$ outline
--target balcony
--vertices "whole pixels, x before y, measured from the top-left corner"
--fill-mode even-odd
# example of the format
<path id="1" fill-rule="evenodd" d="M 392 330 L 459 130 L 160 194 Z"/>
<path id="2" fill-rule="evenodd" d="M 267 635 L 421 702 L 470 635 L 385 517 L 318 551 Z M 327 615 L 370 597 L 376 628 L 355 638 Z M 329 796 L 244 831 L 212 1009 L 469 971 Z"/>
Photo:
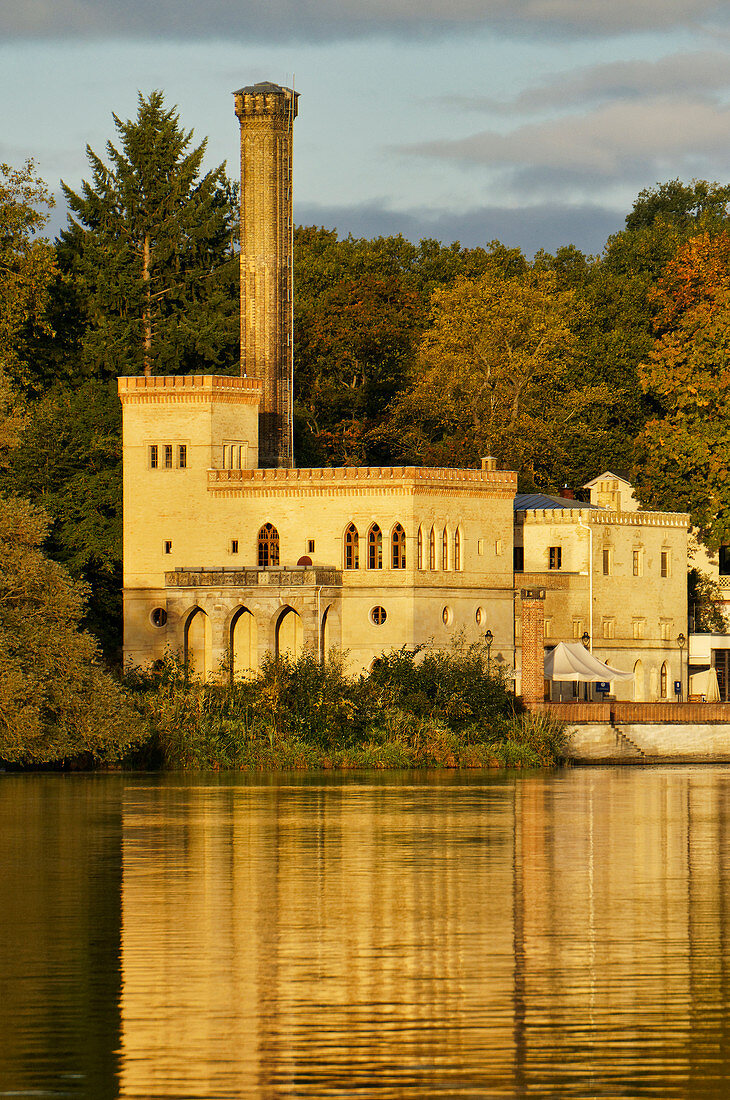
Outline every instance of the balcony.
<path id="1" fill-rule="evenodd" d="M 165 583 L 168 588 L 214 587 L 229 587 L 248 588 L 260 586 L 280 588 L 312 586 L 317 587 L 339 587 L 342 583 L 342 572 L 334 567 L 294 567 L 256 568 L 240 569 L 236 567 L 198 566 L 185 566 L 165 573 Z"/>

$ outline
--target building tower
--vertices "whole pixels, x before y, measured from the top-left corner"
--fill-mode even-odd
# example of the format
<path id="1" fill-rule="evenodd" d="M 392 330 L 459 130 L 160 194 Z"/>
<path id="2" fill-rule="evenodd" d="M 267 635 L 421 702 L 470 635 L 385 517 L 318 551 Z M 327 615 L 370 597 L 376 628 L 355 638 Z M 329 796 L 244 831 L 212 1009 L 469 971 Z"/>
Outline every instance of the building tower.
<path id="1" fill-rule="evenodd" d="M 293 286 L 292 155 L 293 121 L 297 113 L 297 92 L 265 81 L 233 92 L 241 131 L 241 192 L 240 197 L 241 251 L 240 256 L 241 376 L 262 380 L 263 394 L 259 417 L 259 467 L 293 467 L 293 329 L 292 318 Z"/>

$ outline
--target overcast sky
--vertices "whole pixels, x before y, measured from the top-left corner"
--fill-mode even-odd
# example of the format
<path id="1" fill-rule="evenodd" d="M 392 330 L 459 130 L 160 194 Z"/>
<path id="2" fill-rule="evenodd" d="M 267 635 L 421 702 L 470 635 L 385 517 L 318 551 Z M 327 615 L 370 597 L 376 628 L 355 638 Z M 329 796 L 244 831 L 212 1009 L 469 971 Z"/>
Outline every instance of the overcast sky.
<path id="1" fill-rule="evenodd" d="M 2 92 L 0 159 L 16 165 L 31 155 L 54 192 L 61 177 L 75 188 L 86 174 L 85 143 L 100 153 L 113 134 L 112 111 L 125 118 L 135 115 L 137 94 L 159 88 L 199 139 L 208 136 L 209 164 L 227 160 L 231 175 L 237 172 L 238 123 L 233 113 L 232 89 L 264 79 L 289 84 L 294 74 L 301 100 L 295 131 L 295 220 L 368 236 L 401 232 L 414 240 L 426 235 L 475 246 L 497 238 L 528 252 L 573 243 L 589 252 L 599 252 L 608 234 L 620 228 L 638 190 L 675 177 L 730 181 L 730 5 L 707 0 L 190 0 L 8 0 L 0 5 L 0 85 Z"/>

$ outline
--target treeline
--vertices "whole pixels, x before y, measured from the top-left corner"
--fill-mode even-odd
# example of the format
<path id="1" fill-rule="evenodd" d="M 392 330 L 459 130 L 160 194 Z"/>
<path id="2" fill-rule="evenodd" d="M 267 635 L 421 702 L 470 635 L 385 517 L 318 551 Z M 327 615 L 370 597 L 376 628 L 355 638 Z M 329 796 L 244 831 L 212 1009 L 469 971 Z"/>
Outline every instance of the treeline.
<path id="1" fill-rule="evenodd" d="M 609 239 L 600 256 L 588 256 L 572 245 L 532 258 L 494 241 L 472 249 L 425 240 L 416 245 L 400 237 L 355 239 L 321 227 L 298 227 L 295 236 L 295 452 L 299 465 L 392 464 L 475 465 L 487 452 L 520 474 L 520 488 L 556 492 L 563 484 L 578 486 L 607 467 L 631 472 L 645 505 L 689 511 L 710 544 L 728 539 L 727 354 L 730 326 L 730 186 L 675 180 L 639 194 L 622 231 Z M 30 164 L 0 171 L 0 364 L 21 429 L 0 471 L 0 489 L 42 507 L 51 519 L 44 548 L 89 591 L 85 623 L 101 641 L 107 658 L 118 658 L 121 633 L 121 413 L 114 384 L 119 374 L 238 372 L 237 186 L 221 167 L 203 172 L 204 150 L 157 91 L 140 99 L 136 119 L 114 119 L 115 136 L 103 157 L 89 150 L 89 177 L 77 193 L 64 185 L 69 225 L 52 244 L 38 235 L 50 197 Z"/>

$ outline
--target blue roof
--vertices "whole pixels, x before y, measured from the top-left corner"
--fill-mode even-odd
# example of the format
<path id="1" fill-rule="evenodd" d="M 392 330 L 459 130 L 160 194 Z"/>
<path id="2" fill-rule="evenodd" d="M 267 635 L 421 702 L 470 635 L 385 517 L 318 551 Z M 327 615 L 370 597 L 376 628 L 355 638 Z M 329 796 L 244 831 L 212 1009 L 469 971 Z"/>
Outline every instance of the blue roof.
<path id="1" fill-rule="evenodd" d="M 514 499 L 514 511 L 575 509 L 591 509 L 602 510 L 588 503 L 560 496 L 552 496 L 540 493 L 533 493 L 529 494 L 517 494 Z"/>

